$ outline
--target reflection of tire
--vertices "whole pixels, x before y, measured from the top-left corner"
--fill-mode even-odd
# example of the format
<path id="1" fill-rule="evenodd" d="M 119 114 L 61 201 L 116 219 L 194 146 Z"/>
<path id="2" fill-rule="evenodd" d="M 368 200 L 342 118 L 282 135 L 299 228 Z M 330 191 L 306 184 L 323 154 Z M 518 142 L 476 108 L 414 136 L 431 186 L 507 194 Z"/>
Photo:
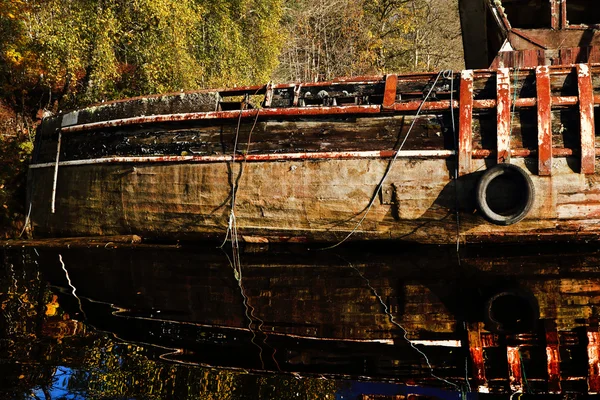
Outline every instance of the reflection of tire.
<path id="1" fill-rule="evenodd" d="M 533 331 L 539 318 L 539 306 L 535 296 L 518 289 L 499 292 L 490 297 L 485 304 L 485 311 L 484 316 L 486 328 L 493 333 L 512 334 L 528 332 Z"/>
<path id="2" fill-rule="evenodd" d="M 521 221 L 529 212 L 533 204 L 535 193 L 533 184 L 528 174 L 522 169 L 515 165 L 503 163 L 496 165 L 485 172 L 477 184 L 476 194 L 476 198 L 479 209 L 486 219 L 491 222 L 498 225 L 510 225 Z"/>

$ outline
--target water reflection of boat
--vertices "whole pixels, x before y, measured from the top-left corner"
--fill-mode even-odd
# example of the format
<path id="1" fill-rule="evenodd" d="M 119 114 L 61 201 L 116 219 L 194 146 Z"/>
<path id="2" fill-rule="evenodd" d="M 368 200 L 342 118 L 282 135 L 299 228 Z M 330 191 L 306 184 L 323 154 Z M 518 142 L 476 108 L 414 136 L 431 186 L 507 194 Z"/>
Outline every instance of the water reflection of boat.
<path id="1" fill-rule="evenodd" d="M 370 250 L 332 252 L 308 252 L 304 249 L 243 255 L 242 284 L 250 308 L 246 310 L 238 283 L 226 255 L 219 250 L 202 248 L 181 249 L 54 250 L 40 253 L 44 276 L 62 292 L 59 302 L 77 313 L 80 306 L 72 294 L 58 259 L 59 251 L 89 323 L 126 340 L 177 349 L 162 357 L 175 361 L 261 369 L 260 351 L 266 369 L 300 372 L 331 373 L 399 379 L 404 382 L 451 387 L 436 376 L 464 387 L 466 375 L 473 390 L 500 392 L 523 390 L 533 392 L 599 392 L 600 386 L 598 367 L 600 352 L 597 312 L 600 301 L 600 281 L 596 270 L 600 254 L 586 247 L 565 255 L 551 249 L 531 256 L 535 249 L 508 248 L 467 249 L 459 266 L 453 249 L 431 248 L 398 251 Z M 431 374 L 426 362 L 430 362 L 436 377 Z"/>

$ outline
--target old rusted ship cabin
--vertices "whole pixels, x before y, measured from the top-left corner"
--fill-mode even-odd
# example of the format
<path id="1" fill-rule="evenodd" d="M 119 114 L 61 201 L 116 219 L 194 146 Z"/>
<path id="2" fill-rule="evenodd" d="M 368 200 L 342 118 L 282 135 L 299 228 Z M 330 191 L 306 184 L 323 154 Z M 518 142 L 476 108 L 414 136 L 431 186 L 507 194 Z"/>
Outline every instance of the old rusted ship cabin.
<path id="1" fill-rule="evenodd" d="M 355 78 L 304 84 L 282 84 L 156 96 L 111 102 L 45 119 L 37 137 L 35 156 L 30 168 L 28 208 L 35 237 L 62 237 L 137 234 L 145 238 L 190 240 L 236 236 L 249 241 L 322 241 L 394 239 L 431 243 L 593 238 L 600 232 L 600 180 L 596 172 L 600 143 L 595 131 L 600 101 L 600 66 L 587 61 L 596 61 L 598 34 L 593 30 L 600 17 L 592 2 L 568 0 L 508 1 L 462 3 L 467 68 L 492 65 L 490 69 Z"/>

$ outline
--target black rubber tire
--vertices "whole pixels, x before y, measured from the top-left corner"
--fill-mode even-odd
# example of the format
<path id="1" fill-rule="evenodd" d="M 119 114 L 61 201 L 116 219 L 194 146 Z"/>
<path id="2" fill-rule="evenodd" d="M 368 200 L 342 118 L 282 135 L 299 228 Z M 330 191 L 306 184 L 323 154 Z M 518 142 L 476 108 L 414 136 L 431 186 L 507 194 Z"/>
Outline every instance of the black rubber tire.
<path id="1" fill-rule="evenodd" d="M 479 210 L 488 221 L 498 225 L 509 225 L 517 223 L 527 216 L 533 205 L 535 194 L 534 186 L 530 177 L 523 169 L 515 165 L 504 163 L 496 165 L 485 172 L 478 182 L 476 190 L 476 198 Z M 487 192 L 489 186 L 494 180 L 503 175 L 510 178 L 514 183 L 522 188 L 522 198 L 514 209 L 507 213 L 498 213 L 491 209 L 488 203 Z"/>
<path id="2" fill-rule="evenodd" d="M 490 297 L 486 302 L 484 306 L 484 316 L 485 328 L 493 333 L 502 334 L 514 334 L 534 331 L 536 325 L 540 317 L 539 305 L 537 299 L 531 294 L 522 290 L 516 289 L 512 289 L 499 292 Z"/>

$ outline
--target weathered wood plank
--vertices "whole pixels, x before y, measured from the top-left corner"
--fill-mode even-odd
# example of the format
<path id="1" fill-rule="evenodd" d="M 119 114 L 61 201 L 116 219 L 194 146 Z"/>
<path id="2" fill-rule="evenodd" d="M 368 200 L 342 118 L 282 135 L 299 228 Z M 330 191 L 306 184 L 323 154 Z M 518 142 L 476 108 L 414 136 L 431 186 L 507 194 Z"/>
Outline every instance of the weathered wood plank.
<path id="1" fill-rule="evenodd" d="M 510 121 L 511 123 L 510 73 L 507 68 L 502 68 L 497 71 L 496 83 L 497 97 L 497 146 L 496 159 L 498 163 L 509 162 L 510 160 Z"/>
<path id="2" fill-rule="evenodd" d="M 394 74 L 386 75 L 385 87 L 383 101 L 383 108 L 389 108 L 394 104 L 396 100 L 397 87 L 398 81 L 398 76 Z"/>
<path id="3" fill-rule="evenodd" d="M 472 145 L 473 133 L 472 135 L 473 100 L 473 70 L 466 70 L 461 73 L 460 96 L 459 125 L 458 155 L 459 165 L 459 175 L 465 175 L 471 172 Z"/>
<path id="4" fill-rule="evenodd" d="M 552 153 L 551 108 L 550 87 L 549 68 L 546 66 L 538 66 L 536 70 L 537 111 L 537 123 L 538 161 L 538 175 L 545 176 L 551 175 L 552 167 Z"/>
<path id="5" fill-rule="evenodd" d="M 594 105 L 591 73 L 587 64 L 577 64 L 577 72 L 579 99 L 580 123 L 581 166 L 581 173 L 586 174 L 593 174 L 595 165 L 595 148 Z"/>

